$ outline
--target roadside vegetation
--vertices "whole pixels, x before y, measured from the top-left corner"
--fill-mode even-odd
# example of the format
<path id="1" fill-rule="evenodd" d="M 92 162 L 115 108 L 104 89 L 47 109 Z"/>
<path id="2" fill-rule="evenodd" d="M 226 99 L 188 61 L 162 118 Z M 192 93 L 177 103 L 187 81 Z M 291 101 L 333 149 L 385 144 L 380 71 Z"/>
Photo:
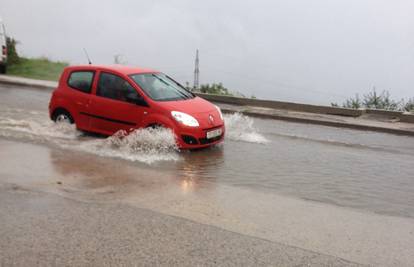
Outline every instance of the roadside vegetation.
<path id="1" fill-rule="evenodd" d="M 414 112 L 414 98 L 411 98 L 406 101 L 403 99 L 399 100 L 399 101 L 392 99 L 389 92 L 385 90 L 380 93 L 379 94 L 374 87 L 371 91 L 361 97 L 357 94 L 353 97 L 346 99 L 345 102 L 340 105 L 336 103 L 331 103 L 332 106 L 339 107 L 357 109 L 361 108 L 374 109 L 378 109 L 394 111 L 401 111 Z"/>
<path id="2" fill-rule="evenodd" d="M 234 94 L 230 92 L 230 90 L 224 87 L 222 83 L 219 83 L 205 84 L 199 86 L 201 87 L 197 88 L 191 87 L 189 86 L 189 82 L 186 82 L 186 89 L 193 92 L 203 93 L 210 94 L 223 95 L 230 96 L 234 96 Z"/>
<path id="3" fill-rule="evenodd" d="M 205 84 L 200 86 L 199 91 L 202 93 L 214 94 L 221 95 L 233 96 L 233 95 L 228 89 L 224 87 L 222 83 L 217 83 L 219 84 L 214 83 L 212 84 Z"/>
<path id="4" fill-rule="evenodd" d="M 186 88 L 191 91 L 196 92 L 208 94 L 222 95 L 227 96 L 231 96 L 235 97 L 246 98 L 246 96 L 238 91 L 234 92 L 235 91 L 230 91 L 228 88 L 224 87 L 222 83 L 203 84 L 198 88 L 196 89 L 192 87 L 190 87 L 188 82 L 185 84 L 187 84 Z M 249 98 L 255 99 L 257 98 L 253 95 Z"/>
<path id="5" fill-rule="evenodd" d="M 7 72 L 8 74 L 23 77 L 36 79 L 56 81 L 59 79 L 60 75 L 65 67 L 69 64 L 65 62 L 58 62 L 52 61 L 44 57 L 40 58 L 28 58 L 19 56 L 16 47 L 18 43 L 15 39 L 9 37 L 7 38 L 8 56 L 8 67 Z"/>

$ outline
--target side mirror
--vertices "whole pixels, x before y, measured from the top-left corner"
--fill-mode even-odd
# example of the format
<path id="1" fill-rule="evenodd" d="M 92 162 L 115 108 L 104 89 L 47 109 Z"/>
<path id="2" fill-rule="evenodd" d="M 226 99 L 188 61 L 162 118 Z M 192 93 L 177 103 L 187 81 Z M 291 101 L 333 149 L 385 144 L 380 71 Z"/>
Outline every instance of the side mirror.
<path id="1" fill-rule="evenodd" d="M 148 107 L 149 106 L 145 100 L 137 94 L 131 93 L 127 95 L 126 98 L 128 102 L 136 104 L 136 105 Z"/>

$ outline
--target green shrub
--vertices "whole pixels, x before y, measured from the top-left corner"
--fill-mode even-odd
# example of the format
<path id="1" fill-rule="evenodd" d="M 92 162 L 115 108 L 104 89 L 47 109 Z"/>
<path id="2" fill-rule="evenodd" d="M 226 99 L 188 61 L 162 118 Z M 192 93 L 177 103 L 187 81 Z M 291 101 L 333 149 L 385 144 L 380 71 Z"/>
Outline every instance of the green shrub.
<path id="1" fill-rule="evenodd" d="M 199 90 L 201 93 L 214 94 L 221 95 L 225 95 L 232 96 L 233 94 L 229 92 L 230 91 L 221 84 L 223 83 L 217 83 L 219 84 L 214 83 L 212 84 L 207 84 L 201 85 Z"/>
<path id="2" fill-rule="evenodd" d="M 408 100 L 407 103 L 404 104 L 404 110 L 408 112 L 414 112 L 414 98 L 412 98 Z"/>
<path id="3" fill-rule="evenodd" d="M 40 58 L 30 58 L 20 57 L 18 63 L 9 66 L 8 71 L 9 74 L 12 75 L 36 79 L 57 81 L 59 78 L 63 70 L 69 63 L 63 62 L 58 62 L 52 61 L 44 57 Z"/>
<path id="4" fill-rule="evenodd" d="M 378 94 L 375 88 L 373 88 L 372 91 L 364 95 L 362 101 L 357 94 L 354 99 L 352 97 L 345 100 L 341 107 L 347 108 L 360 109 L 358 108 L 378 109 L 396 111 L 414 111 L 414 98 L 409 99 L 407 103 L 404 103 L 404 100 L 396 101 L 392 99 L 389 92 L 385 90 Z M 331 103 L 331 106 L 338 107 L 340 106 L 336 103 Z"/>
<path id="5" fill-rule="evenodd" d="M 352 98 L 352 97 L 348 99 L 343 103 L 342 107 L 347 108 L 358 109 L 362 107 L 362 103 L 360 99 L 358 94 L 356 94 L 355 98 Z"/>
<path id="6" fill-rule="evenodd" d="M 373 91 L 368 93 L 369 94 L 364 95 L 363 104 L 365 108 L 375 109 L 392 110 L 400 110 L 401 108 L 400 106 L 401 102 L 399 102 L 395 101 L 390 98 L 390 94 L 388 91 L 384 91 L 380 94 L 377 94 L 377 93 L 374 87 Z"/>
<path id="7" fill-rule="evenodd" d="M 17 52 L 16 47 L 16 45 L 19 43 L 15 39 L 11 37 L 7 37 L 6 39 L 7 47 L 8 65 L 11 65 L 16 64 L 20 62 L 20 58 Z"/>

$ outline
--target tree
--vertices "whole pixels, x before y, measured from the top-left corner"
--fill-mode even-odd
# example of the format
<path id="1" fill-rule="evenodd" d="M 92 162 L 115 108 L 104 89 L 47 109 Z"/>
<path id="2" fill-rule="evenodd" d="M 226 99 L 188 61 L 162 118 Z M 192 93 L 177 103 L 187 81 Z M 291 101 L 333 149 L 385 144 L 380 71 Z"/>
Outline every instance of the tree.
<path id="1" fill-rule="evenodd" d="M 19 42 L 15 40 L 15 39 L 11 37 L 7 37 L 6 39 L 7 49 L 7 57 L 8 65 L 11 65 L 16 64 L 20 62 L 20 58 L 17 52 L 16 47 Z"/>

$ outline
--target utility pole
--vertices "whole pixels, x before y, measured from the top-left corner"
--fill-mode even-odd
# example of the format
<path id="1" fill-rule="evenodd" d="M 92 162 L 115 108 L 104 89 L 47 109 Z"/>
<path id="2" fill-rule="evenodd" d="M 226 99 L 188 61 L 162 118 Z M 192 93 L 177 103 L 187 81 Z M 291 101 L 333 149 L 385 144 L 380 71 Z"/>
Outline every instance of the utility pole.
<path id="1" fill-rule="evenodd" d="M 197 48 L 196 53 L 195 63 L 194 76 L 194 83 L 193 85 L 194 89 L 198 89 L 199 87 L 199 52 Z"/>

